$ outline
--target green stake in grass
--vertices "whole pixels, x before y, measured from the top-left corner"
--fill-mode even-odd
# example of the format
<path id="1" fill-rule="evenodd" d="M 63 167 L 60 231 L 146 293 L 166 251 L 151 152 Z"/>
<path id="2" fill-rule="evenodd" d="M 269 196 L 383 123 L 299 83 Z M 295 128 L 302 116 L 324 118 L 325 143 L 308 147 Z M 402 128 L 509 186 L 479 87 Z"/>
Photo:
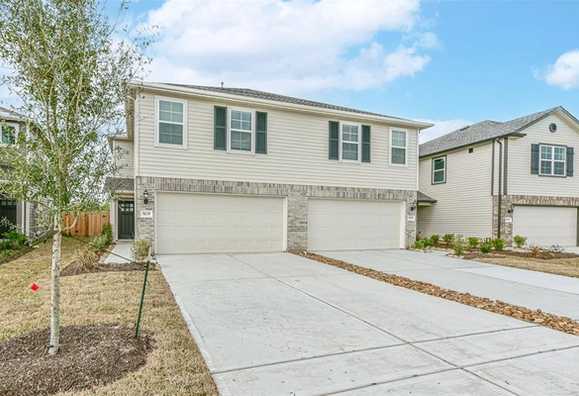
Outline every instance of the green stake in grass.
<path id="1" fill-rule="evenodd" d="M 142 313 L 146 288 L 149 269 L 149 260 L 147 260 L 145 264 L 145 272 L 143 286 L 140 301 L 137 320 L 136 324 L 135 337 L 138 338 L 140 334 L 140 326 L 142 317 Z"/>

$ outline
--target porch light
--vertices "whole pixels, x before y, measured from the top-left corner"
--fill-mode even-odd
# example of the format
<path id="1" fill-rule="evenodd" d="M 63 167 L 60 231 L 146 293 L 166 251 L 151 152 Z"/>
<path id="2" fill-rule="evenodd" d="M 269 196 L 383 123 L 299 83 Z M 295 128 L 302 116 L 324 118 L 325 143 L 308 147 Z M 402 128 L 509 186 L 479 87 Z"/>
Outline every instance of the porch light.
<path id="1" fill-rule="evenodd" d="M 146 206 L 149 202 L 148 197 L 149 199 L 149 194 L 148 190 L 145 189 L 143 193 L 144 201 L 143 201 Z"/>

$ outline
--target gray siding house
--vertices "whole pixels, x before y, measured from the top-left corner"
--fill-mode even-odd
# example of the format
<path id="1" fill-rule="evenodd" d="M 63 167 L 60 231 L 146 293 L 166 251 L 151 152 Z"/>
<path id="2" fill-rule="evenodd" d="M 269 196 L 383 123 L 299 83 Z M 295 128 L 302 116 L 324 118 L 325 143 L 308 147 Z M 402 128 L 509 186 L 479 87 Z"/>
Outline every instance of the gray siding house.
<path id="1" fill-rule="evenodd" d="M 404 248 L 415 241 L 418 180 L 418 133 L 432 124 L 248 89 L 153 83 L 134 83 L 134 94 L 128 101 L 127 135 L 111 137 L 111 145 L 118 168 L 118 173 L 107 181 L 107 189 L 112 192 L 111 216 L 116 239 L 146 239 L 151 241 L 156 253 L 244 252 L 376 248 Z"/>
<path id="2" fill-rule="evenodd" d="M 0 219 L 9 222 L 12 226 L 16 226 L 17 230 L 25 234 L 31 238 L 37 235 L 40 227 L 37 226 L 37 207 L 34 203 L 22 201 L 18 201 L 7 196 L 0 195 Z M 25 124 L 22 116 L 6 108 L 0 107 L 0 153 L 3 148 L 8 146 L 14 144 L 19 133 L 24 133 L 25 129 Z M 6 223 L 2 222 L 0 225 L 0 234 L 2 234 L 10 228 Z M 0 159 L 0 166 L 6 166 L 6 164 L 2 164 Z"/>
<path id="3" fill-rule="evenodd" d="M 579 148 L 579 121 L 561 106 L 504 122 L 486 120 L 461 129 L 420 145 L 420 191 L 432 199 L 422 202 L 418 210 L 418 232 L 422 235 L 453 233 L 468 236 L 488 237 L 499 236 L 510 242 L 515 234 L 526 236 L 530 245 L 546 245 L 578 246 L 579 177 L 576 173 L 578 164 L 576 152 Z"/>

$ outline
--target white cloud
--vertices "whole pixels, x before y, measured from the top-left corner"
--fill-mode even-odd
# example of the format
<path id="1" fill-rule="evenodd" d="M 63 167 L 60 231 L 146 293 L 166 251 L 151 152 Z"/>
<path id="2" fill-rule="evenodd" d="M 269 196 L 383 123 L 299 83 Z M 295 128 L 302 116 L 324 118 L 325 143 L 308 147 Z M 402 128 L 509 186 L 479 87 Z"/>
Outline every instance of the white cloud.
<path id="1" fill-rule="evenodd" d="M 561 55 L 552 66 L 550 66 L 545 76 L 545 80 L 548 84 L 568 90 L 568 89 L 579 88 L 579 49 L 572 50 Z"/>
<path id="2" fill-rule="evenodd" d="M 215 84 L 224 81 L 226 86 L 242 85 L 291 92 L 315 91 L 333 88 L 362 89 L 384 85 L 396 79 L 415 75 L 427 65 L 431 58 L 424 51 L 438 46 L 438 39 L 433 32 L 421 32 L 416 26 L 419 16 L 420 0 L 332 0 L 298 0 L 289 2 L 282 0 L 253 0 L 241 4 L 237 1 L 168 0 L 159 8 L 149 12 L 146 22 L 141 27 L 158 26 L 159 39 L 154 46 L 150 80 Z M 392 43 L 391 48 L 385 48 L 375 40 L 379 32 L 394 32 L 412 39 Z"/>
<path id="3" fill-rule="evenodd" d="M 460 119 L 453 119 L 451 120 L 428 120 L 427 122 L 433 123 L 435 125 L 433 127 L 426 129 L 422 131 L 419 139 L 421 144 L 431 140 L 457 130 L 468 125 L 472 125 L 472 122 L 466 120 Z"/>

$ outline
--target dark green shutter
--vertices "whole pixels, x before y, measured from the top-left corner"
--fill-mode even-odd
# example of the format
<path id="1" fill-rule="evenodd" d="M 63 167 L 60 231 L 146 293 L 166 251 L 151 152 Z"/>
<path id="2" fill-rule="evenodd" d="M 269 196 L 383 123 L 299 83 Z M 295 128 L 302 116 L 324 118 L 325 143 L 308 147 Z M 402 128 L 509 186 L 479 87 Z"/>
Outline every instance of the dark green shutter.
<path id="1" fill-rule="evenodd" d="M 214 106 L 214 150 L 226 150 L 226 146 L 227 138 L 226 136 L 227 132 L 227 107 Z"/>
<path id="2" fill-rule="evenodd" d="M 370 162 L 371 160 L 371 127 L 367 125 L 362 125 L 362 162 Z"/>
<path id="3" fill-rule="evenodd" d="M 267 112 L 256 112 L 256 140 L 255 151 L 256 153 L 267 154 Z"/>
<path id="4" fill-rule="evenodd" d="M 568 177 L 572 177 L 574 172 L 574 149 L 571 147 L 567 147 L 566 162 L 567 160 L 567 175 Z"/>
<path id="5" fill-rule="evenodd" d="M 540 149 L 538 148 L 541 147 L 537 144 L 532 144 L 531 147 L 531 174 L 539 174 L 539 153 Z"/>
<path id="6" fill-rule="evenodd" d="M 339 122 L 335 121 L 329 121 L 329 160 L 339 160 Z"/>

